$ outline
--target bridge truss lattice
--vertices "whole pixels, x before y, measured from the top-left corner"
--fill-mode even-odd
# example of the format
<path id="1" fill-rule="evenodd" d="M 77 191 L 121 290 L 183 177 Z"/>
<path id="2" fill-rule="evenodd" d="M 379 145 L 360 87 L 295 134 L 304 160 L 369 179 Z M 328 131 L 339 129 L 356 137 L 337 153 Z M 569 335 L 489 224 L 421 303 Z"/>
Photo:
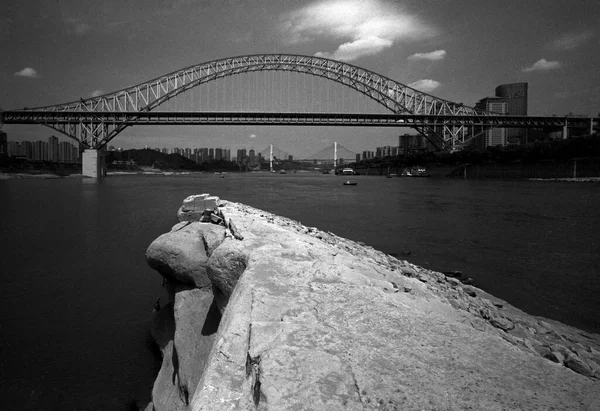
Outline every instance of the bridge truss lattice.
<path id="1" fill-rule="evenodd" d="M 410 115 L 425 119 L 437 118 L 435 122 L 421 121 L 412 122 L 411 126 L 441 148 L 451 148 L 461 144 L 474 134 L 473 119 L 502 117 L 495 113 L 485 112 L 427 94 L 372 71 L 342 62 L 319 57 L 285 54 L 261 54 L 235 57 L 216 60 L 188 67 L 137 85 L 93 98 L 56 105 L 3 112 L 2 116 L 5 123 L 36 123 L 48 126 L 93 148 L 101 148 L 127 127 L 136 124 L 143 124 L 149 112 L 176 96 L 202 84 L 225 77 L 245 73 L 261 71 L 289 71 L 317 76 L 339 83 L 367 96 L 383 106 L 394 115 Z M 178 124 L 172 118 L 163 124 Z M 244 117 L 243 113 L 238 113 L 237 118 Z M 469 118 L 463 124 L 460 118 Z"/>

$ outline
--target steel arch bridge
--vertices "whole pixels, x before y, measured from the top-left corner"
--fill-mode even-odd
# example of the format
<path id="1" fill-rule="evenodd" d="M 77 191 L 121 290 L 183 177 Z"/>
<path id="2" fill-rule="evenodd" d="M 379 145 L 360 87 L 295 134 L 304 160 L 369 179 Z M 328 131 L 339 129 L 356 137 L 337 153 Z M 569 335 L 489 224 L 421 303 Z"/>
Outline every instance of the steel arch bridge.
<path id="1" fill-rule="evenodd" d="M 337 114 L 328 115 L 321 113 L 305 114 L 283 113 L 205 113 L 204 117 L 195 112 L 173 113 L 159 112 L 155 109 L 176 96 L 202 84 L 229 76 L 258 71 L 289 71 L 317 76 L 339 83 L 367 96 L 390 111 L 384 125 L 401 126 L 411 126 L 441 148 L 451 148 L 461 144 L 473 135 L 475 125 L 480 126 L 479 131 L 494 126 L 521 127 L 534 125 L 525 118 L 509 118 L 495 113 L 485 112 L 424 93 L 394 80 L 366 69 L 342 62 L 324 58 L 289 54 L 259 54 L 220 59 L 184 68 L 143 83 L 97 97 L 57 105 L 2 112 L 2 122 L 9 124 L 41 124 L 52 128 L 92 148 L 102 148 L 127 127 L 136 124 L 236 124 L 335 125 L 381 126 L 383 117 L 375 115 Z M 567 125 L 562 118 L 534 123 L 540 126 L 550 126 L 561 127 Z"/>

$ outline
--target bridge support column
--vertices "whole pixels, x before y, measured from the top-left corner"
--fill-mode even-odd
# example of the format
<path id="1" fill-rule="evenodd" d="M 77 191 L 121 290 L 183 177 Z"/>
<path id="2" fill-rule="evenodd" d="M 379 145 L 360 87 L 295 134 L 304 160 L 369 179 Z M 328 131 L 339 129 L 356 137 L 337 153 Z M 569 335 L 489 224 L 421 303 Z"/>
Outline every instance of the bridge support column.
<path id="1" fill-rule="evenodd" d="M 82 174 L 84 177 L 88 177 L 100 179 L 106 176 L 105 155 L 105 151 L 101 149 L 102 150 L 92 149 L 87 149 L 83 152 L 82 163 Z"/>
<path id="2" fill-rule="evenodd" d="M 569 130 L 566 124 L 563 127 L 563 140 L 566 140 L 569 136 Z"/>

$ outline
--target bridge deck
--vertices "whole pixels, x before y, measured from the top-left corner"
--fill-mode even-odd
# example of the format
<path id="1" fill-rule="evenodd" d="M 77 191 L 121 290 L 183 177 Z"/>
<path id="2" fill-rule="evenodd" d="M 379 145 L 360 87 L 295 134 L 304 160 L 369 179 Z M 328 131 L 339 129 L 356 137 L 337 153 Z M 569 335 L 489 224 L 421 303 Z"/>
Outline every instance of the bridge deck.
<path id="1" fill-rule="evenodd" d="M 531 127 L 535 128 L 552 127 L 589 128 L 591 121 L 597 129 L 600 118 L 497 115 L 493 116 L 467 115 L 425 115 L 384 113 L 380 114 L 340 113 L 296 113 L 274 112 L 198 112 L 194 111 L 178 112 L 154 111 L 130 112 L 88 112 L 74 111 L 14 110 L 1 112 L 1 122 L 8 124 L 70 124 L 77 123 L 118 125 L 122 124 L 137 125 L 250 125 L 363 126 L 390 127 L 436 126 L 470 126 L 516 128 Z"/>

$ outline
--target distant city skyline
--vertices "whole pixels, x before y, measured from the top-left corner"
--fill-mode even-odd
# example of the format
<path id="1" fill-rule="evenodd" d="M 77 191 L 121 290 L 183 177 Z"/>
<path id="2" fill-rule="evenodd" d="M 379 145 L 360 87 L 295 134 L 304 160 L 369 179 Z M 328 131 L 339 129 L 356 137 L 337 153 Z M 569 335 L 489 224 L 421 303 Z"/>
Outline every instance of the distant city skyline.
<path id="1" fill-rule="evenodd" d="M 34 161 L 44 161 L 60 163 L 76 163 L 80 161 L 80 155 L 79 144 L 76 145 L 66 141 L 60 141 L 56 136 L 50 136 L 46 141 L 42 140 L 28 141 L 5 141 L 6 137 L 4 133 L 0 133 L 0 154 L 5 154 L 10 157 L 19 157 Z"/>
<path id="2" fill-rule="evenodd" d="M 272 0 L 207 2 L 174 0 L 80 2 L 73 0 L 54 2 L 31 0 L 25 3 L 9 0 L 6 6 L 6 29 L 0 33 L 0 43 L 6 54 L 0 76 L 0 107 L 4 109 L 50 105 L 88 98 L 128 87 L 187 66 L 225 57 L 274 52 L 321 56 L 352 63 L 439 97 L 472 106 L 502 84 L 528 83 L 529 115 L 565 115 L 569 113 L 596 116 L 600 110 L 600 89 L 596 69 L 600 64 L 600 33 L 597 26 L 600 4 L 595 0 L 581 0 L 576 7 L 565 7 L 563 2 L 548 0 L 542 3 L 511 0 L 499 3 L 462 0 L 459 14 L 455 2 L 367 0 L 278 1 Z M 226 146 L 232 150 L 274 144 L 301 157 L 337 140 L 356 153 L 377 146 L 391 145 L 408 129 L 237 126 L 187 127 L 136 127 L 127 129 L 113 141 L 114 145 L 130 148 L 142 146 Z M 13 141 L 46 139 L 53 132 L 40 126 L 5 125 L 4 130 Z"/>

